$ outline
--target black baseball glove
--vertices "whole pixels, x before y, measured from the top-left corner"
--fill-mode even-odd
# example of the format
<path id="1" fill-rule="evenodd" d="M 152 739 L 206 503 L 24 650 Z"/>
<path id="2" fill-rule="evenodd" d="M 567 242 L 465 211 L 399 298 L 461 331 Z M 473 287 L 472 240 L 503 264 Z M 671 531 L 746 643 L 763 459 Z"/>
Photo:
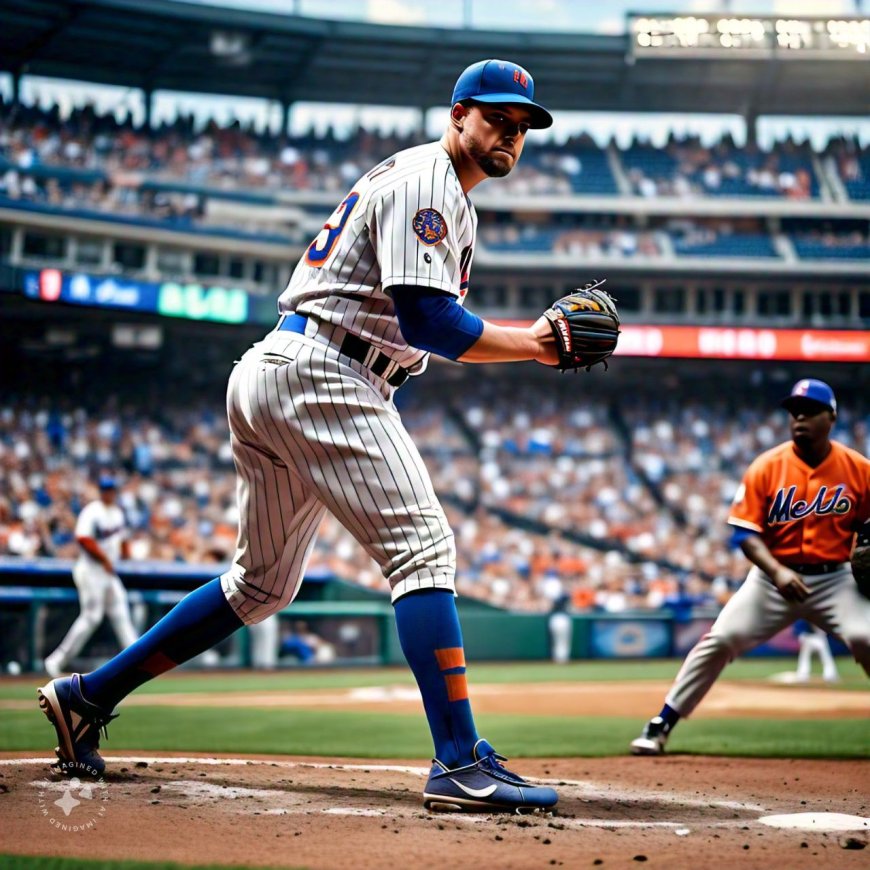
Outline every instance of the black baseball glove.
<path id="1" fill-rule="evenodd" d="M 584 368 L 589 371 L 592 366 L 602 361 L 607 369 L 607 358 L 614 352 L 618 340 L 620 323 L 614 300 L 602 287 L 604 280 L 591 282 L 556 301 L 544 314 L 550 322 L 559 353 L 559 362 L 556 367 L 562 372 Z"/>
<path id="2" fill-rule="evenodd" d="M 855 549 L 851 559 L 853 573 L 859 590 L 865 598 L 870 599 L 870 525 L 866 525 L 859 531 Z"/>

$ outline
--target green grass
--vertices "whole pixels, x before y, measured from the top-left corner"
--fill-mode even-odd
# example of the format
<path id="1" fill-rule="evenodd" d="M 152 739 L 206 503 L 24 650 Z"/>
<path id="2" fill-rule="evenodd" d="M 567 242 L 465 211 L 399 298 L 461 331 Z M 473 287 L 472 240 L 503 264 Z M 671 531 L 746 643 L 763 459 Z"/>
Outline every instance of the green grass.
<path id="1" fill-rule="evenodd" d="M 158 751 L 330 755 L 381 758 L 428 758 L 432 749 L 423 715 L 349 711 L 339 707 L 331 710 L 168 707 L 130 707 L 110 728 L 111 740 L 103 746 L 113 751 L 145 750 Z M 870 758 L 870 725 L 867 720 L 701 719 L 680 725 L 668 745 L 672 752 L 770 757 Z M 509 756 L 604 756 L 625 754 L 628 742 L 637 734 L 642 722 L 635 718 L 534 716 L 477 714 L 479 730 Z M 180 671 L 149 683 L 139 691 L 139 695 L 200 692 L 287 691 L 414 683 L 409 670 L 402 668 L 333 671 L 303 669 L 273 673 L 232 672 L 212 674 Z M 556 681 L 672 680 L 680 664 L 673 661 L 578 662 L 559 667 L 548 663 L 479 664 L 470 666 L 471 685 L 493 683 L 536 683 Z M 34 689 L 42 681 L 37 677 L 29 681 L 0 681 L 0 699 L 34 701 L 32 708 L 0 711 L 0 750 L 21 750 L 48 753 L 55 741 L 52 730 L 36 710 Z M 794 669 L 794 659 L 742 659 L 727 668 L 724 677 L 733 681 L 761 681 L 773 673 Z M 867 678 L 853 661 L 839 660 L 843 688 L 867 692 Z"/>
<path id="2" fill-rule="evenodd" d="M 195 671 L 178 671 L 148 683 L 136 691 L 138 695 L 210 692 L 284 691 L 413 684 L 413 677 L 406 667 L 350 670 L 297 669 L 266 673 L 244 671 L 207 674 Z M 680 660 L 648 660 L 644 661 L 583 661 L 559 666 L 548 663 L 470 663 L 469 680 L 473 690 L 474 684 L 495 683 L 590 682 L 629 680 L 672 680 L 681 664 Z M 748 658 L 736 661 L 725 670 L 723 680 L 762 680 L 775 673 L 795 669 L 795 659 Z M 853 660 L 841 658 L 837 664 L 843 681 L 837 684 L 837 689 L 868 690 L 868 678 Z M 35 676 L 31 680 L 10 682 L 0 679 L 0 699 L 30 699 L 45 677 Z"/>
<path id="3" fill-rule="evenodd" d="M 0 866 L 5 870 L 222 870 L 240 865 L 196 864 L 179 864 L 172 862 L 148 862 L 128 860 L 88 860 L 76 858 L 29 856 L 15 855 L 0 853 Z"/>
<path id="4" fill-rule="evenodd" d="M 110 726 L 110 740 L 102 745 L 114 752 L 127 750 L 355 756 L 373 758 L 429 758 L 432 749 L 423 715 L 311 710 L 162 708 L 138 707 L 131 709 Z M 870 758 L 870 727 L 865 720 L 702 719 L 681 724 L 670 741 L 669 751 L 702 754 L 774 757 Z M 477 716 L 479 731 L 509 757 L 560 756 L 596 757 L 625 754 L 629 741 L 638 734 L 642 721 L 623 717 L 555 717 L 482 714 Z M 36 711 L 0 711 L 0 750 L 30 750 L 48 754 L 56 741 L 52 729 Z"/>

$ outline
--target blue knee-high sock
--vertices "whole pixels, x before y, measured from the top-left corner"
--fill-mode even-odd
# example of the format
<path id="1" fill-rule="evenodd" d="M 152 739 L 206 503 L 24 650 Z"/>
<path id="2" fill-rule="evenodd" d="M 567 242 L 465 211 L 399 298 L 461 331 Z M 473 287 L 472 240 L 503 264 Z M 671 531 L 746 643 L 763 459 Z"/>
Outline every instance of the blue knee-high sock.
<path id="1" fill-rule="evenodd" d="M 669 730 L 673 728 L 677 724 L 681 717 L 681 714 L 668 705 L 666 703 L 658 716 L 663 719 Z"/>
<path id="2" fill-rule="evenodd" d="M 420 689 L 434 744 L 436 758 L 450 769 L 473 762 L 473 748 L 478 738 L 469 701 L 462 636 L 453 594 L 445 590 L 428 589 L 404 595 L 395 604 L 396 621 L 401 647 Z"/>
<path id="3" fill-rule="evenodd" d="M 244 624 L 227 601 L 221 588 L 220 578 L 215 578 L 188 595 L 157 623 L 130 646 L 96 670 L 82 677 L 82 689 L 86 699 L 108 711 L 140 685 L 205 651 L 229 636 Z"/>

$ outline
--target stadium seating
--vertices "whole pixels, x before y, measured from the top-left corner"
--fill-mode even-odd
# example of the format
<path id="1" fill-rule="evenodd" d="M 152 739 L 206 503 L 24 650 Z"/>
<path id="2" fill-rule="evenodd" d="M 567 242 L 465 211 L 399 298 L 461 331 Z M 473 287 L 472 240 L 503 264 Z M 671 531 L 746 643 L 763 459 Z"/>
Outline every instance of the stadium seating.
<path id="1" fill-rule="evenodd" d="M 850 199 L 856 201 L 863 201 L 870 200 L 870 147 L 860 147 L 857 142 L 840 138 L 832 141 L 826 149 L 826 154 L 832 158 L 840 179 Z"/>
<path id="2" fill-rule="evenodd" d="M 622 160 L 634 193 L 647 197 L 663 196 L 770 197 L 786 197 L 796 199 L 817 198 L 820 192 L 810 149 L 789 142 L 779 143 L 768 153 L 753 147 L 738 148 L 726 138 L 713 148 L 703 147 L 697 139 L 688 138 L 683 140 L 672 140 L 664 150 L 645 144 L 634 144 L 622 154 Z"/>
<path id="3" fill-rule="evenodd" d="M 803 259 L 870 261 L 870 243 L 866 238 L 862 241 L 851 242 L 823 240 L 798 236 L 792 236 L 792 243 L 798 256 Z"/>
<path id="4" fill-rule="evenodd" d="M 700 232 L 702 233 L 672 234 L 675 252 L 681 256 L 708 257 L 770 258 L 778 256 L 769 236 L 760 234 Z"/>
<path id="5" fill-rule="evenodd" d="M 728 505 L 745 467 L 760 451 L 788 437 L 782 413 L 748 401 L 737 412 L 725 400 L 676 397 L 666 401 L 629 392 L 619 406 L 603 399 L 578 405 L 573 391 L 488 378 L 485 386 L 468 378 L 450 388 L 455 401 L 445 414 L 437 385 L 415 388 L 401 403 L 402 415 L 425 460 L 456 534 L 460 592 L 504 606 L 546 611 L 559 596 L 568 594 L 581 606 L 613 611 L 630 607 L 659 606 L 680 589 L 713 599 L 742 579 L 746 560 L 725 545 Z M 157 415 L 110 398 L 89 412 L 66 401 L 6 400 L 0 422 L 0 555 L 76 557 L 73 533 L 76 513 L 90 496 L 94 474 L 102 467 L 118 467 L 123 482 L 120 501 L 133 528 L 132 557 L 219 566 L 228 562 L 235 548 L 235 482 L 222 407 L 193 403 L 163 408 Z M 311 570 L 330 573 L 371 588 L 384 588 L 379 569 L 334 518 L 326 516 L 310 564 Z M 870 447 L 865 407 L 842 409 L 837 438 L 866 453 Z"/>
<path id="6" fill-rule="evenodd" d="M 269 210 L 281 204 L 281 192 L 343 191 L 368 167 L 394 151 L 420 142 L 417 136 L 383 136 L 361 129 L 344 141 L 330 133 L 292 137 L 231 125 L 196 128 L 188 117 L 149 131 L 85 107 L 62 119 L 58 110 L 0 104 L 0 206 L 179 231 L 261 241 L 274 244 L 303 243 L 324 207 L 310 204 L 300 224 L 286 225 Z M 856 200 L 870 199 L 870 150 L 836 139 L 821 156 L 787 140 L 765 152 L 753 147 L 738 148 L 728 138 L 709 148 L 693 138 L 673 139 L 663 148 L 636 142 L 623 151 L 601 149 L 589 136 L 577 136 L 560 144 L 527 142 L 521 163 L 507 178 L 481 188 L 490 197 L 620 196 L 612 160 L 633 194 L 648 198 L 760 197 L 802 199 L 819 198 L 818 157 L 831 161 L 827 172 L 839 174 L 843 193 Z M 723 220 L 714 235 L 706 228 L 670 233 L 674 244 L 664 247 L 653 228 L 592 222 L 523 226 L 521 231 L 490 227 L 482 242 L 494 252 L 545 255 L 552 252 L 597 257 L 662 257 L 669 246 L 677 257 L 777 258 L 780 254 L 764 226 L 751 233 Z M 810 231 L 793 237 L 798 257 L 816 260 L 866 260 L 867 234 L 849 244 L 813 242 Z M 264 207 L 232 210 L 230 203 Z"/>

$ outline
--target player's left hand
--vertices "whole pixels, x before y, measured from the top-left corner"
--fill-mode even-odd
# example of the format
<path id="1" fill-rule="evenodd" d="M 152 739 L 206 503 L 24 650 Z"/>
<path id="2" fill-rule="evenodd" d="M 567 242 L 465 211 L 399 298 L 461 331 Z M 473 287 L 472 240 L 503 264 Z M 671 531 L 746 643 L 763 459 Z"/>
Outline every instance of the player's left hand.
<path id="1" fill-rule="evenodd" d="M 856 547 L 851 559 L 854 577 L 859 590 L 863 597 L 870 599 L 870 545 Z"/>
<path id="2" fill-rule="evenodd" d="M 602 361 L 607 368 L 606 360 L 615 350 L 620 332 L 620 321 L 613 298 L 601 288 L 604 280 L 591 282 L 556 301 L 544 314 L 550 325 L 558 352 L 557 366 L 562 372 L 582 368 L 588 369 Z"/>
<path id="3" fill-rule="evenodd" d="M 774 573 L 771 578 L 775 586 L 784 599 L 788 601 L 803 602 L 809 597 L 811 591 L 799 574 L 792 570 L 784 566 L 780 566 Z"/>

